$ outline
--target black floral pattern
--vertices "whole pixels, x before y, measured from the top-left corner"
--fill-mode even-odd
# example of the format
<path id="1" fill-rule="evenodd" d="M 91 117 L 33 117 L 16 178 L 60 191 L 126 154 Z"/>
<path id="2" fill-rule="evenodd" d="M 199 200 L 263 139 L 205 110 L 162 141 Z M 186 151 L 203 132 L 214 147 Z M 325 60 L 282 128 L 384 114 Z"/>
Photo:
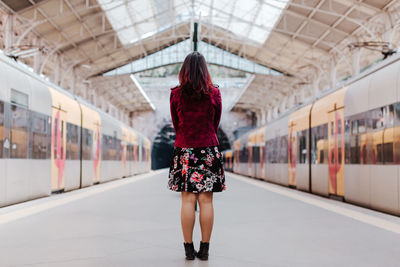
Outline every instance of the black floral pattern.
<path id="1" fill-rule="evenodd" d="M 212 147 L 190 148 L 184 148 L 174 147 L 174 153 L 170 168 L 169 174 L 168 187 L 170 190 L 179 192 L 183 191 L 196 193 L 205 192 L 220 192 L 226 190 L 225 181 L 225 175 L 221 156 L 223 155 L 218 150 L 218 146 L 210 146 Z"/>

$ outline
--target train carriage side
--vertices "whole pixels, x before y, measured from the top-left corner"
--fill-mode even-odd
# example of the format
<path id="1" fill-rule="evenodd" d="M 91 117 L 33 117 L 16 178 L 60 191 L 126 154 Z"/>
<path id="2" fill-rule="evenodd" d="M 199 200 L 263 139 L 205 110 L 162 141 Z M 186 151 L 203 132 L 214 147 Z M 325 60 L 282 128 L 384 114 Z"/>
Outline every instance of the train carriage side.
<path id="1" fill-rule="evenodd" d="M 238 173 L 239 173 L 240 159 L 239 161 L 240 153 L 240 138 L 234 141 L 234 147 L 233 154 L 234 152 L 233 159 L 233 172 Z"/>
<path id="2" fill-rule="evenodd" d="M 52 97 L 52 116 L 51 139 L 51 145 L 52 178 L 51 187 L 53 192 L 57 191 L 68 190 L 79 188 L 80 182 L 80 138 L 81 112 L 79 104 L 73 97 L 73 96 L 52 87 L 49 87 Z"/>
<path id="3" fill-rule="evenodd" d="M 226 171 L 233 171 L 233 154 L 234 154 L 233 150 L 226 150 L 222 152 L 223 157 L 224 169 Z"/>
<path id="4" fill-rule="evenodd" d="M 0 206 L 3 206 L 43 196 L 49 195 L 51 191 L 50 185 L 51 177 L 50 146 L 51 96 L 47 88 L 37 80 L 31 77 L 11 60 L 2 56 L 0 60 L 0 79 L 1 83 L 0 94 Z"/>
<path id="5" fill-rule="evenodd" d="M 309 191 L 309 152 L 309 120 L 311 108 L 311 103 L 293 112 L 290 116 L 288 125 L 289 129 L 288 146 L 288 157 L 289 179 L 289 186 L 295 187 L 300 190 Z"/>
<path id="6" fill-rule="evenodd" d="M 81 187 L 89 186 L 96 183 L 100 183 L 101 149 L 101 118 L 99 112 L 91 107 L 87 105 L 80 100 L 79 102 L 82 112 L 81 136 L 82 140 L 82 170 Z M 75 128 L 71 128 L 67 130 L 67 135 L 72 130 L 71 135 L 75 135 Z M 70 140 L 67 136 L 67 142 Z"/>
<path id="7" fill-rule="evenodd" d="M 131 133 L 131 129 L 128 129 L 126 126 L 122 125 L 121 126 L 122 137 L 121 142 L 121 155 L 122 167 L 121 165 L 122 171 L 122 176 L 125 177 L 129 176 L 129 171 L 130 165 L 129 167 L 130 162 L 129 158 L 130 158 Z"/>
<path id="8" fill-rule="evenodd" d="M 256 142 L 257 132 L 257 128 L 256 130 L 252 130 L 249 134 L 247 145 L 248 151 L 248 164 L 247 173 L 246 175 L 253 177 L 255 177 L 256 173 L 257 163 L 257 157 L 258 147 Z"/>
<path id="9" fill-rule="evenodd" d="M 344 98 L 347 88 L 347 86 L 318 100 L 313 104 L 311 112 L 311 180 L 312 192 L 326 196 L 331 195 L 344 196 L 344 117 Z"/>
<path id="10" fill-rule="evenodd" d="M 123 171 L 121 167 L 122 162 L 121 151 L 121 142 L 122 136 L 121 123 L 113 118 L 104 112 L 100 113 L 101 121 L 101 155 L 100 178 L 100 182 L 103 182 L 123 177 Z"/>
<path id="11" fill-rule="evenodd" d="M 137 154 L 138 139 L 138 135 L 135 131 L 131 129 L 129 132 L 129 143 L 127 147 L 127 156 L 128 174 L 129 176 L 134 175 L 136 172 L 137 174 L 137 158 L 135 155 L 136 152 Z"/>
<path id="12" fill-rule="evenodd" d="M 145 161 L 145 172 L 147 172 L 151 170 L 151 141 L 146 136 L 145 139 L 145 150 L 146 154 Z"/>
<path id="13" fill-rule="evenodd" d="M 249 173 L 249 147 L 248 149 L 249 134 L 252 132 L 248 132 L 248 133 L 242 135 L 239 139 L 240 139 L 239 145 L 239 154 L 238 169 L 238 173 L 247 176 Z"/>
<path id="14" fill-rule="evenodd" d="M 254 169 L 253 174 L 254 172 L 254 177 L 262 179 L 264 176 L 264 170 L 265 166 L 264 157 L 265 148 L 264 137 L 265 127 L 261 127 L 256 130 L 255 139 L 255 145 L 253 148 L 253 159 Z"/>
<path id="15" fill-rule="evenodd" d="M 151 143 L 149 139 L 141 134 L 140 135 L 140 139 L 139 152 L 140 150 L 139 157 L 139 173 L 143 173 L 149 171 L 150 169 L 149 163 L 150 165 L 151 163 L 149 158 L 150 158 Z"/>
<path id="16" fill-rule="evenodd" d="M 141 133 L 139 136 L 139 142 L 138 153 L 139 151 L 138 158 L 138 172 L 141 173 L 145 172 L 145 139 L 143 135 Z"/>
<path id="17" fill-rule="evenodd" d="M 267 125 L 265 132 L 265 150 L 266 156 L 265 179 L 269 181 L 283 185 L 288 185 L 288 125 L 289 115 L 287 115 L 274 121 Z"/>
<path id="18" fill-rule="evenodd" d="M 345 126 L 346 162 L 344 174 L 345 178 L 345 197 L 346 201 L 355 203 L 394 214 L 400 214 L 399 193 L 399 167 L 396 163 L 400 161 L 400 133 L 399 129 L 400 123 L 399 91 L 398 84 L 400 63 L 397 61 L 369 75 L 350 85 L 345 97 Z"/>

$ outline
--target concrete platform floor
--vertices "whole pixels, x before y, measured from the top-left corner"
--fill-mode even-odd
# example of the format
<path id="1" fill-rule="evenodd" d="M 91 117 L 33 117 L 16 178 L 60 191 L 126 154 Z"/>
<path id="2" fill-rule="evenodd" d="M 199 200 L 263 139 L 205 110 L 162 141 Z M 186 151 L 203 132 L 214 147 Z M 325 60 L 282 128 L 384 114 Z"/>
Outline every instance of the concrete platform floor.
<path id="1" fill-rule="evenodd" d="M 142 267 L 153 266 L 172 267 L 187 266 L 336 266 L 400 266 L 400 218 L 309 194 L 228 173 L 227 178 L 227 192 L 214 194 L 215 219 L 209 262 L 185 261 L 180 224 L 180 194 L 167 190 L 167 169 L 146 174 L 119 180 L 71 192 L 40 199 L 0 209 L 0 266 L 137 266 Z M 197 248 L 200 238 L 199 224 L 197 220 L 195 227 L 194 240 Z"/>

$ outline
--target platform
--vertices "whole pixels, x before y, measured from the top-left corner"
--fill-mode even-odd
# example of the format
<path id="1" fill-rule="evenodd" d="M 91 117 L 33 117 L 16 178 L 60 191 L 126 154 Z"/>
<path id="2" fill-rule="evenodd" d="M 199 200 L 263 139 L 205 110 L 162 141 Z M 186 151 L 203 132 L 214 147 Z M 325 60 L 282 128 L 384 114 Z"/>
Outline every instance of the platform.
<path id="1" fill-rule="evenodd" d="M 0 209 L 0 266 L 164 266 L 355 266 L 400 266 L 400 218 L 317 196 L 233 174 L 227 173 L 227 191 L 214 196 L 215 220 L 209 262 L 196 261 L 190 262 L 185 261 L 180 224 L 180 194 L 167 190 L 167 169 L 147 174 L 136 176 L 32 201 Z M 200 238 L 199 224 L 197 220 L 195 227 L 194 241 L 197 248 Z"/>

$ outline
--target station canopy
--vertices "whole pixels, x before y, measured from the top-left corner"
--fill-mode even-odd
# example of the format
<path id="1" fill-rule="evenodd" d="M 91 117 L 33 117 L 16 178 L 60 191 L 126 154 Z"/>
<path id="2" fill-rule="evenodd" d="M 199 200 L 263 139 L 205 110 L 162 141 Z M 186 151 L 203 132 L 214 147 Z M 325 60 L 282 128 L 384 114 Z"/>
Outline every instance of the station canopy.
<path id="1" fill-rule="evenodd" d="M 274 106 L 292 93 L 289 89 L 293 87 L 293 77 L 299 78 L 295 81 L 308 81 L 306 77 L 302 77 L 303 73 L 322 58 L 329 58 L 335 53 L 339 55 L 341 60 L 337 67 L 339 78 L 348 75 L 348 60 L 343 52 L 346 47 L 345 41 L 357 35 L 357 40 L 366 40 L 374 34 L 362 34 L 369 31 L 366 25 L 383 13 L 395 8 L 397 0 L 221 0 L 0 0 L 0 7 L 13 14 L 30 30 L 49 44 L 49 53 L 62 55 L 64 62 L 69 62 L 70 66 L 78 67 L 86 79 L 114 74 L 139 71 L 149 68 L 181 62 L 193 41 L 194 21 L 198 24 L 199 49 L 211 63 L 245 71 L 255 76 L 233 109 L 257 110 Z"/>

